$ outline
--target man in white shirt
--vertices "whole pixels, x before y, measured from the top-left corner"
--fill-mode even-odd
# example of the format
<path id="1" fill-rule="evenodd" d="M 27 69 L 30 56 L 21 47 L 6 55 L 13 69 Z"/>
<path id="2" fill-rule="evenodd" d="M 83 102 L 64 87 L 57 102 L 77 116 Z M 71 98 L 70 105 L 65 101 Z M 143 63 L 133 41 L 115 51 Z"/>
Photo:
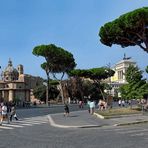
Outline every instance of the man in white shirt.
<path id="1" fill-rule="evenodd" d="M 0 120 L 0 125 L 2 125 L 4 119 L 8 119 L 7 120 L 9 124 L 9 119 L 7 111 L 7 106 L 3 103 L 0 105 L 2 106 L 1 109 L 1 116 L 2 116 Z"/>

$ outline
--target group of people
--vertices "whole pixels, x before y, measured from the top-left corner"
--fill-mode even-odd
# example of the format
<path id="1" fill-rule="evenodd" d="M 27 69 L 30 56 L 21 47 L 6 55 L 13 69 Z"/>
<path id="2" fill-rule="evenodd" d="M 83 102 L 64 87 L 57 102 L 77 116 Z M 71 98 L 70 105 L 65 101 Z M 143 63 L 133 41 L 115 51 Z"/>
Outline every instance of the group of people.
<path id="1" fill-rule="evenodd" d="M 121 106 L 124 107 L 125 105 L 125 100 L 123 100 L 119 99 L 118 102 L 118 106 L 121 107 Z"/>
<path id="2" fill-rule="evenodd" d="M 3 121 L 6 120 L 8 124 L 11 122 L 13 117 L 16 119 L 14 120 L 18 120 L 18 118 L 16 112 L 15 104 L 10 104 L 8 105 L 7 103 L 3 102 L 0 104 L 0 125 L 2 125 Z"/>
<path id="3" fill-rule="evenodd" d="M 107 109 L 107 102 L 102 99 L 100 99 L 98 103 L 98 109 L 102 111 Z"/>

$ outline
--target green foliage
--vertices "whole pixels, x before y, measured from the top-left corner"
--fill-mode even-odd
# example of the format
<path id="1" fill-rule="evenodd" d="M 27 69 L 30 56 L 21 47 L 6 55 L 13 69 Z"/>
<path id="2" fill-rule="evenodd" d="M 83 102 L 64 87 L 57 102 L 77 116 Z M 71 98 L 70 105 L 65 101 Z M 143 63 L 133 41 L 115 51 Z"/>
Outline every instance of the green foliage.
<path id="1" fill-rule="evenodd" d="M 130 65 L 125 75 L 126 79 L 128 83 L 134 83 L 134 84 L 140 81 L 141 81 L 142 77 L 142 71 L 140 71 L 138 67 L 134 67 L 132 64 L 131 67 Z"/>
<path id="2" fill-rule="evenodd" d="M 45 101 L 46 95 L 46 87 L 43 85 L 39 85 L 41 86 L 37 86 L 33 91 L 33 93 L 35 97 L 36 98 L 42 101 Z"/>
<path id="3" fill-rule="evenodd" d="M 60 47 L 58 47 L 53 44 L 48 44 L 50 45 L 43 45 L 37 46 L 34 48 L 32 53 L 37 56 L 41 56 L 45 58 L 46 62 L 41 65 L 42 68 L 47 71 L 54 73 L 68 72 L 68 71 L 73 69 L 76 65 L 75 61 L 72 54 L 69 52 Z"/>
<path id="4" fill-rule="evenodd" d="M 79 77 L 88 78 L 92 80 L 93 80 L 94 84 L 93 82 L 93 85 L 89 85 L 91 86 L 89 90 L 87 91 L 90 93 L 89 96 L 91 93 L 91 97 L 94 98 L 99 97 L 101 93 L 103 100 L 104 98 L 104 94 L 103 96 L 104 89 L 104 85 L 103 85 L 99 82 L 103 79 L 105 79 L 114 75 L 114 71 L 108 68 L 102 67 L 100 68 L 94 68 L 85 70 L 83 69 L 84 70 L 79 69 L 75 69 L 68 72 L 69 76 L 74 77 Z"/>
<path id="5" fill-rule="evenodd" d="M 55 80 L 50 80 L 49 82 L 52 86 L 56 86 L 59 85 L 59 81 Z"/>
<path id="6" fill-rule="evenodd" d="M 84 96 L 90 96 L 92 92 L 92 87 L 93 83 L 91 81 L 85 80 L 84 82 L 83 80 L 82 89 L 83 87 L 83 92 Z"/>
<path id="7" fill-rule="evenodd" d="M 64 76 L 64 74 L 71 70 L 75 68 L 76 65 L 75 60 L 72 54 L 69 52 L 60 47 L 58 47 L 53 44 L 48 44 L 50 45 L 41 45 L 37 46 L 34 48 L 32 53 L 36 56 L 41 56 L 45 58 L 45 61 L 42 65 L 41 63 L 41 67 L 44 71 L 45 70 L 47 77 L 47 88 L 49 91 L 49 85 L 50 75 L 48 74 L 52 74 L 55 79 L 56 77 L 56 73 L 62 73 L 61 79 L 61 81 Z M 48 106 L 48 103 L 49 95 L 47 91 L 46 98 L 46 103 Z M 63 94 L 62 90 L 61 89 L 61 94 Z M 63 97 L 63 95 L 62 95 L 62 99 Z"/>
<path id="8" fill-rule="evenodd" d="M 130 66 L 128 67 L 130 68 L 128 68 L 126 73 L 125 76 L 128 83 L 129 84 L 126 84 L 120 87 L 119 90 L 121 94 L 122 98 L 131 99 L 136 98 L 134 99 L 139 99 L 144 97 L 146 95 L 147 97 L 148 93 L 148 82 L 147 84 L 145 79 L 142 79 L 142 71 L 140 71 L 138 67 Z"/>
<path id="9" fill-rule="evenodd" d="M 129 90 L 129 85 L 125 84 L 121 86 L 120 86 L 118 90 L 120 92 L 121 96 L 121 97 L 125 99 L 125 98 L 128 99 L 130 98 L 127 97 Z"/>
<path id="10" fill-rule="evenodd" d="M 120 17 L 111 22 L 106 23 L 105 25 L 101 27 L 99 32 L 100 40 L 102 43 L 108 46 L 112 46 L 114 44 L 121 45 L 121 47 L 124 47 L 133 46 L 137 45 L 143 49 L 147 52 L 148 52 L 148 7 L 142 7 L 144 8 L 137 9 L 133 11 L 120 16 Z"/>
<path id="11" fill-rule="evenodd" d="M 105 79 L 114 75 L 114 71 L 110 69 L 102 67 L 100 68 L 94 68 L 86 70 L 76 69 L 69 71 L 69 76 L 77 76 L 82 77 L 89 78 L 93 80 L 100 80 Z"/>
<path id="12" fill-rule="evenodd" d="M 42 101 L 46 101 L 46 86 L 42 85 L 38 86 L 33 90 L 33 92 L 34 96 L 38 99 Z M 58 96 L 59 92 L 56 87 L 52 86 L 51 86 L 49 90 L 49 99 L 54 99 Z"/>

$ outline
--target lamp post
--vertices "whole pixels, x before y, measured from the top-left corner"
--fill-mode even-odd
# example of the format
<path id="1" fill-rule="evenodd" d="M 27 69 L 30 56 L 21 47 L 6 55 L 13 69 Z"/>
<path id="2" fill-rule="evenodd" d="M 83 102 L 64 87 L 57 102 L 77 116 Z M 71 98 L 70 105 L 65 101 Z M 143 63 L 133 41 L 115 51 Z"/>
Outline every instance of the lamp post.
<path id="1" fill-rule="evenodd" d="M 109 62 L 107 65 L 108 70 L 107 71 L 109 75 L 109 84 L 108 82 L 109 86 L 109 95 L 111 95 L 111 64 Z"/>
<path id="2" fill-rule="evenodd" d="M 49 99 L 48 101 L 49 97 L 49 94 L 48 91 L 49 93 L 48 88 L 48 84 L 45 82 L 43 82 L 43 84 L 46 88 L 46 101 L 45 102 L 48 107 L 49 105 L 49 101 L 48 103 Z"/>
<path id="3" fill-rule="evenodd" d="M 111 95 L 111 88 L 112 90 L 111 85 L 111 68 L 110 64 L 111 63 L 107 64 L 107 68 L 106 73 L 107 71 L 109 78 L 108 76 L 109 80 L 108 78 L 109 82 L 108 81 L 109 86 L 109 91 L 108 95 L 107 102 L 111 109 L 112 107 L 112 103 L 113 99 Z"/>

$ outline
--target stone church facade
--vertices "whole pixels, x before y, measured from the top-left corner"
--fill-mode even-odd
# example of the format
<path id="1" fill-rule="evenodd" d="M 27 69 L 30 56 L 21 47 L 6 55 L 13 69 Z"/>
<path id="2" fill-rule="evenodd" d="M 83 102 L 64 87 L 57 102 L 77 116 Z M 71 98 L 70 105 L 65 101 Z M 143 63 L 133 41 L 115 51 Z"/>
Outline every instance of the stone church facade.
<path id="1" fill-rule="evenodd" d="M 39 85 L 43 83 L 43 79 L 40 77 L 36 77 L 31 75 L 25 74 L 24 75 L 24 70 L 23 65 L 18 65 L 17 69 L 13 67 L 12 61 L 9 58 L 8 65 L 5 69 L 1 74 L 0 87 L 0 102 L 4 101 L 8 102 L 9 101 L 29 102 L 34 98 L 33 93 L 32 93 L 34 88 Z"/>

